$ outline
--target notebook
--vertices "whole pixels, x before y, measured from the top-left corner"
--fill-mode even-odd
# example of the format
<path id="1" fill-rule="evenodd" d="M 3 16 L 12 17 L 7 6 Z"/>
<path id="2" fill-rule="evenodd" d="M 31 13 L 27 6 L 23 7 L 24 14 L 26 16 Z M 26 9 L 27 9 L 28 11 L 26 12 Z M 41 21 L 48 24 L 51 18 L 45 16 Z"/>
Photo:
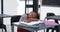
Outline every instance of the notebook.
<path id="1" fill-rule="evenodd" d="M 20 23 L 28 25 L 33 25 L 38 24 L 43 22 L 39 20 L 40 21 L 33 21 L 29 23 L 23 22 L 25 21 L 21 22 Z"/>

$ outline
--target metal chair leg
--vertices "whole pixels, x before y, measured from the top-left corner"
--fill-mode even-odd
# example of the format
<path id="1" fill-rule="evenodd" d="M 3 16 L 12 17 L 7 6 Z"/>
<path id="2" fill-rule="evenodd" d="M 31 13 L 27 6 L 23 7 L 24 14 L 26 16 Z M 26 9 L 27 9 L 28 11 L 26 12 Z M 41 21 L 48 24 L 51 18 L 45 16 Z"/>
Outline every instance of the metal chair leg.
<path id="1" fill-rule="evenodd" d="M 39 31 L 34 31 L 37 32 Z"/>
<path id="2" fill-rule="evenodd" d="M 14 32 L 14 25 L 12 25 L 11 28 L 12 28 L 12 32 Z"/>
<path id="3" fill-rule="evenodd" d="M 45 28 L 44 31 L 45 32 Z"/>
<path id="4" fill-rule="evenodd" d="M 38 32 L 36 31 L 30 31 L 33 32 Z"/>
<path id="5" fill-rule="evenodd" d="M 3 32 L 3 28 L 2 31 Z"/>
<path id="6" fill-rule="evenodd" d="M 34 32 L 39 32 L 37 30 L 35 31 L 31 31 Z"/>

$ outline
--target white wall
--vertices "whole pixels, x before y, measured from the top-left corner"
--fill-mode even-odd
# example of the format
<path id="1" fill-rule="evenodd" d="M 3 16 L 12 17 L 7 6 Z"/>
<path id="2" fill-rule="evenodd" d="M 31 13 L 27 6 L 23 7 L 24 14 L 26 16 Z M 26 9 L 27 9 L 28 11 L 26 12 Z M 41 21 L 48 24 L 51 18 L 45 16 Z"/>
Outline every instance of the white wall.
<path id="1" fill-rule="evenodd" d="M 20 15 L 25 14 L 25 1 L 23 1 L 17 0 L 17 14 Z"/>
<path id="2" fill-rule="evenodd" d="M 40 16 L 41 20 L 44 20 L 45 16 L 46 18 L 46 13 L 51 12 L 57 14 L 55 15 L 60 15 L 60 7 L 56 7 L 48 6 L 42 6 L 41 9 L 41 18 Z"/>
<path id="3" fill-rule="evenodd" d="M 0 15 L 1 13 L 1 0 L 0 1 Z"/>
<path id="4" fill-rule="evenodd" d="M 4 0 L 4 14 L 16 15 L 17 13 L 17 0 Z"/>
<path id="5" fill-rule="evenodd" d="M 3 4 L 4 2 L 3 7 L 4 11 L 3 9 L 4 14 L 15 15 L 17 14 L 17 0 L 3 0 Z M 4 24 L 9 25 L 11 21 L 9 20 L 12 18 L 8 17 L 10 18 L 4 18 Z"/>

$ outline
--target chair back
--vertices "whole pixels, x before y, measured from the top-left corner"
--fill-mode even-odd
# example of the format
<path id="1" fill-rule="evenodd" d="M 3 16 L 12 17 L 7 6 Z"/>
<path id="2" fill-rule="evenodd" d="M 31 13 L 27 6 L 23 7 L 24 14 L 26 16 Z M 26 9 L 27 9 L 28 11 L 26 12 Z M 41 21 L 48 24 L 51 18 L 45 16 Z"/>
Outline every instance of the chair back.
<path id="1" fill-rule="evenodd" d="M 11 26 L 13 22 L 18 22 L 21 16 L 20 15 L 18 16 L 11 17 Z"/>
<path id="2" fill-rule="evenodd" d="M 55 16 L 55 14 L 53 13 L 47 13 L 47 17 L 50 16 Z"/>
<path id="3" fill-rule="evenodd" d="M 0 26 L 3 25 L 3 18 L 0 18 Z"/>
<path id="4" fill-rule="evenodd" d="M 53 13 L 47 13 L 47 17 L 50 16 L 55 16 L 55 14 Z M 54 19 L 57 24 L 58 22 L 58 20 Z M 47 20 L 49 20 L 48 18 Z"/>

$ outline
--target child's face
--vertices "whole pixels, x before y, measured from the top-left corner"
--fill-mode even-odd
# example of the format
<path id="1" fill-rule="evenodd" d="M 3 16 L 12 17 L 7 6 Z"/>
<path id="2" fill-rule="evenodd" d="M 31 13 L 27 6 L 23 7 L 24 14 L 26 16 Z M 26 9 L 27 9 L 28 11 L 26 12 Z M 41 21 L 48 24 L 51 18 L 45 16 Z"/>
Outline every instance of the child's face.
<path id="1" fill-rule="evenodd" d="M 28 14 L 29 19 L 30 18 L 34 18 L 37 17 L 36 13 L 34 12 L 32 12 Z"/>
<path id="2" fill-rule="evenodd" d="M 27 17 L 28 17 L 28 22 L 37 21 L 38 19 L 37 18 L 37 14 L 34 12 L 30 12 L 32 13 L 29 13 Z"/>
<path id="3" fill-rule="evenodd" d="M 24 22 L 30 22 L 38 20 L 36 17 L 37 17 L 37 14 L 34 12 L 30 12 L 32 13 L 27 14 L 27 18 L 25 18 L 25 21 L 27 19 L 27 21 Z"/>

